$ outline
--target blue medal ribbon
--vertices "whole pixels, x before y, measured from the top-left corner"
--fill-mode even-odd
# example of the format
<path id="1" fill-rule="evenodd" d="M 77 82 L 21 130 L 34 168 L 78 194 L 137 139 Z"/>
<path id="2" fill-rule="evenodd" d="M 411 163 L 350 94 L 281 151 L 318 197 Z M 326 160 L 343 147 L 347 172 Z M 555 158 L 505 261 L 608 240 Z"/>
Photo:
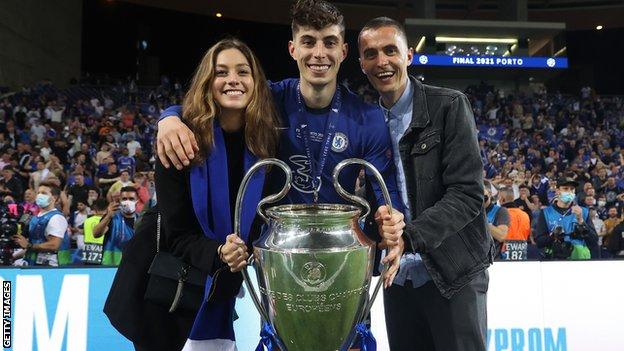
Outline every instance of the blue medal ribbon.
<path id="1" fill-rule="evenodd" d="M 312 180 L 312 188 L 314 193 L 313 198 L 314 203 L 318 203 L 318 194 L 320 187 L 321 174 L 326 162 L 336 128 L 335 123 L 340 111 L 341 103 L 341 95 L 340 86 L 337 85 L 335 95 L 331 105 L 329 115 L 326 124 L 318 162 L 318 167 L 313 157 L 310 145 L 310 134 L 308 130 L 308 123 L 304 117 L 305 109 L 299 83 L 297 86 L 297 95 L 298 111 L 297 115 L 301 136 L 303 140 L 306 156 L 310 165 Z"/>
<path id="2" fill-rule="evenodd" d="M 273 340 L 275 340 L 276 335 L 271 325 L 265 321 L 263 321 L 263 326 L 260 333 L 261 340 L 255 350 L 256 351 L 263 351 L 265 350 L 270 351 L 274 350 Z"/>
<path id="3" fill-rule="evenodd" d="M 377 351 L 376 345 L 377 346 L 375 337 L 373 336 L 372 332 L 369 327 L 367 327 L 363 322 L 358 324 L 357 324 L 355 329 L 356 333 L 359 337 L 360 344 L 359 347 L 361 351 Z"/>

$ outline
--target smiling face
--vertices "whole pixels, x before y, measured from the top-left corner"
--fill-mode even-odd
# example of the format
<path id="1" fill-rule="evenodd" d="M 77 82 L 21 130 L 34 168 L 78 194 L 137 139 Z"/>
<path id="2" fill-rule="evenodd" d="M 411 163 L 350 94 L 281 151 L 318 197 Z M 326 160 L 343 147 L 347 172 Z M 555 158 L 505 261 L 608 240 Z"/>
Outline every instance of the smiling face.
<path id="1" fill-rule="evenodd" d="M 215 64 L 214 80 L 212 84 L 212 95 L 217 103 L 224 112 L 231 111 L 240 111 L 245 109 L 249 103 L 252 97 L 254 89 L 254 81 L 250 64 L 243 54 L 238 49 L 232 48 L 221 51 L 217 56 Z"/>
<path id="2" fill-rule="evenodd" d="M 336 81 L 340 65 L 346 57 L 347 53 L 347 47 L 342 36 L 342 28 L 338 25 L 331 25 L 318 30 L 308 26 L 301 26 L 294 34 L 293 40 L 289 42 L 289 52 L 291 56 L 297 63 L 301 79 L 313 86 L 321 87 Z"/>
<path id="3" fill-rule="evenodd" d="M 397 28 L 393 26 L 385 26 L 377 28 L 373 28 L 365 30 L 360 34 L 359 41 L 359 46 L 360 64 L 363 71 L 366 75 L 371 83 L 380 94 L 385 103 L 388 102 L 395 103 L 403 92 L 407 83 L 408 75 L 407 67 L 411 64 L 413 56 L 412 50 L 407 47 L 406 39 L 401 34 Z"/>

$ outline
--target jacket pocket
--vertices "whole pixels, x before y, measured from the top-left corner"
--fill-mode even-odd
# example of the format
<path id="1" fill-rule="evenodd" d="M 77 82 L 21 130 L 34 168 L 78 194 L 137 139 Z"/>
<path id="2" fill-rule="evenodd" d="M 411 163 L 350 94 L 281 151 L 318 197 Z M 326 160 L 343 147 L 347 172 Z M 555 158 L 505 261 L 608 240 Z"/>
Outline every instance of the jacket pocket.
<path id="1" fill-rule="evenodd" d="M 423 182 L 421 185 L 431 186 L 431 184 L 429 184 L 434 177 L 439 174 L 438 170 L 440 161 L 437 149 L 441 141 L 440 130 L 435 130 L 427 133 L 420 137 L 412 146 L 410 150 L 410 156 L 415 176 Z"/>
<path id="2" fill-rule="evenodd" d="M 428 133 L 421 137 L 418 141 L 414 143 L 410 152 L 412 156 L 416 156 L 423 155 L 427 153 L 440 143 L 441 139 L 439 131 L 436 130 Z"/>

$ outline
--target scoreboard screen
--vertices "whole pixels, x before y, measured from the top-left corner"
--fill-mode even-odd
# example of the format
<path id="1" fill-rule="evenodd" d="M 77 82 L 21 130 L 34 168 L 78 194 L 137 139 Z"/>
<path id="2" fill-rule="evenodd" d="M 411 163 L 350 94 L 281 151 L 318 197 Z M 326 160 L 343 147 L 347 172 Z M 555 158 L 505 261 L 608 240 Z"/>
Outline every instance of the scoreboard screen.
<path id="1" fill-rule="evenodd" d="M 563 69 L 568 68 L 568 59 L 557 57 L 524 57 L 502 56 L 461 56 L 435 55 L 415 54 L 411 65 L 420 66 L 445 66 L 468 67 L 489 67 L 512 68 L 532 68 L 555 69 Z"/>

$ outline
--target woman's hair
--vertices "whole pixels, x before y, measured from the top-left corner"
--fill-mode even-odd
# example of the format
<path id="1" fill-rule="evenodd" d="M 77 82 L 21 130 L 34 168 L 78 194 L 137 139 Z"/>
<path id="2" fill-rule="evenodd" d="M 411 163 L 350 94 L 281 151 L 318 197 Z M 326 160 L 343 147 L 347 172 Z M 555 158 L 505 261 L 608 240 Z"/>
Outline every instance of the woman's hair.
<path id="1" fill-rule="evenodd" d="M 237 39 L 230 38 L 219 41 L 208 50 L 202 59 L 198 67 L 183 101 L 183 119 L 188 125 L 194 134 L 199 146 L 199 156 L 194 159 L 195 163 L 203 162 L 214 146 L 214 139 L 213 124 L 219 113 L 219 107 L 212 93 L 212 87 L 215 77 L 215 67 L 218 54 L 226 49 L 237 49 L 243 54 L 249 63 L 254 83 L 253 93 L 250 101 L 244 112 L 245 140 L 248 149 L 257 157 L 264 158 L 273 156 L 276 152 L 278 140 L 278 119 L 272 96 L 263 71 L 258 60 L 249 47 L 241 41 Z"/>

